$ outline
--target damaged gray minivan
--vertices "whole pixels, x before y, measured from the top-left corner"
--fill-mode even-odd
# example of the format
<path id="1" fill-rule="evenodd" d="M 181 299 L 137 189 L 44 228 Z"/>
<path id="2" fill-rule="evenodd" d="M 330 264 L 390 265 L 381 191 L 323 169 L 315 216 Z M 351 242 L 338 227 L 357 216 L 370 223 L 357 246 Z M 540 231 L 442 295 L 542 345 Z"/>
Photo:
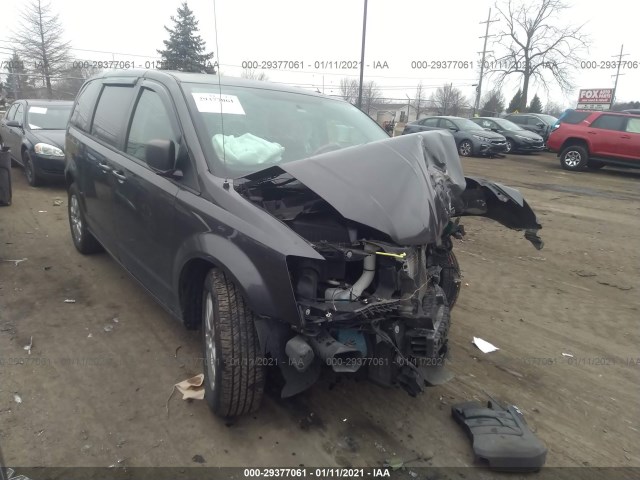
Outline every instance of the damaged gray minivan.
<path id="1" fill-rule="evenodd" d="M 187 73 L 131 70 L 104 73 L 87 81 L 77 96 L 66 135 L 66 176 L 71 234 L 76 248 L 83 254 L 106 250 L 170 312 L 188 328 L 201 329 L 206 401 L 217 415 L 233 417 L 259 408 L 268 367 L 281 372 L 283 397 L 295 395 L 313 385 L 324 368 L 346 374 L 365 376 L 383 386 L 400 386 L 412 395 L 449 378 L 444 368 L 452 309 L 460 288 L 459 268 L 452 250 L 453 240 L 465 234 L 458 217 L 480 214 L 525 233 L 525 237 L 541 249 L 536 216 L 517 190 L 477 178 L 464 177 L 453 137 L 448 132 L 436 131 L 391 138 L 369 117 L 350 104 L 318 94 L 264 82 Z"/>

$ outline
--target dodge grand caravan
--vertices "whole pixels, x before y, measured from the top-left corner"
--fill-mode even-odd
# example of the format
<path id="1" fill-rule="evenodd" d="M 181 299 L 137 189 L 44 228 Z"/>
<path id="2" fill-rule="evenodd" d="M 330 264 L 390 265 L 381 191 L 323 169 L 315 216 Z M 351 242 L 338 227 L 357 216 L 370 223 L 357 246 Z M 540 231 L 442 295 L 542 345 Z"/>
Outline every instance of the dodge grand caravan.
<path id="1" fill-rule="evenodd" d="M 390 138 L 372 119 L 350 104 L 315 93 L 262 82 L 200 74 L 133 70 L 105 73 L 86 82 L 76 98 L 66 135 L 66 177 L 71 235 L 77 250 L 84 254 L 106 250 L 187 328 L 201 329 L 206 401 L 216 414 L 230 418 L 259 408 L 267 367 L 281 373 L 283 396 L 291 396 L 313 385 L 323 369 L 367 378 L 384 386 L 400 386 L 412 395 L 450 378 L 443 363 L 447 355 L 450 314 L 460 288 L 459 267 L 452 251 L 453 241 L 465 233 L 457 217 L 482 214 L 514 229 L 525 230 L 525 238 L 541 249 L 536 216 L 517 190 L 478 178 L 464 177 L 452 134 L 442 130 Z"/>

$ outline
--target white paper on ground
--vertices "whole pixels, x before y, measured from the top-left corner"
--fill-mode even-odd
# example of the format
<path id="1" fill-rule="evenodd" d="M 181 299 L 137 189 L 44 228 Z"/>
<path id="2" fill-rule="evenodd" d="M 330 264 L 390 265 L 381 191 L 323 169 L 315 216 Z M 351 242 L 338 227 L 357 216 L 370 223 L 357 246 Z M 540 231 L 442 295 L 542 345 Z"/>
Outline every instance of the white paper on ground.
<path id="1" fill-rule="evenodd" d="M 237 96 L 233 95 L 222 95 L 214 93 L 192 93 L 197 108 L 199 112 L 219 113 L 245 115 L 244 110 Z"/>
<path id="2" fill-rule="evenodd" d="M 42 114 L 46 114 L 47 112 L 47 108 L 45 107 L 41 107 L 33 106 L 29 108 L 29 113 Z"/>
<path id="3" fill-rule="evenodd" d="M 473 339 L 472 343 L 478 347 L 483 353 L 488 353 L 493 352 L 498 350 L 500 349 L 496 347 L 490 343 L 478 337 L 473 337 Z"/>

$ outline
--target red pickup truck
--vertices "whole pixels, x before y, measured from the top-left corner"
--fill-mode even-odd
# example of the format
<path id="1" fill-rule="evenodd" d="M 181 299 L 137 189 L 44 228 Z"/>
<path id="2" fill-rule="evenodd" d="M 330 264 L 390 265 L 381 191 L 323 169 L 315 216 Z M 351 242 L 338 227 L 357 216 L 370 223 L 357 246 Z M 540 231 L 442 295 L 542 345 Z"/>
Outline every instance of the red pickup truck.
<path id="1" fill-rule="evenodd" d="M 600 111 L 568 110 L 562 115 L 554 126 L 546 144 L 549 150 L 558 154 L 561 166 L 567 170 L 577 171 L 586 168 L 601 168 L 606 165 L 640 168 L 640 115 L 635 114 Z"/>

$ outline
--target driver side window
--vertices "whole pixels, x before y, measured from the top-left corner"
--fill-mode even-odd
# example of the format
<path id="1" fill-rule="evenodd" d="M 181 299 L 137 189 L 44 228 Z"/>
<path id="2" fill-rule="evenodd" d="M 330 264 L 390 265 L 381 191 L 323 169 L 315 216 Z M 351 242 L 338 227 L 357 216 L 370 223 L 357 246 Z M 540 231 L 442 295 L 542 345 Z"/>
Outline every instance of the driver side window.
<path id="1" fill-rule="evenodd" d="M 19 104 L 14 116 L 13 120 L 19 122 L 17 123 L 23 124 L 24 116 L 24 112 L 23 105 Z"/>
<path id="2" fill-rule="evenodd" d="M 174 142 L 176 149 L 176 156 L 178 153 L 179 141 L 179 137 L 173 129 L 169 115 L 159 95 L 150 89 L 144 88 L 136 106 L 130 128 L 126 144 L 126 152 L 131 155 L 145 162 L 145 156 L 146 146 L 150 141 L 155 139 L 170 140 Z"/>

